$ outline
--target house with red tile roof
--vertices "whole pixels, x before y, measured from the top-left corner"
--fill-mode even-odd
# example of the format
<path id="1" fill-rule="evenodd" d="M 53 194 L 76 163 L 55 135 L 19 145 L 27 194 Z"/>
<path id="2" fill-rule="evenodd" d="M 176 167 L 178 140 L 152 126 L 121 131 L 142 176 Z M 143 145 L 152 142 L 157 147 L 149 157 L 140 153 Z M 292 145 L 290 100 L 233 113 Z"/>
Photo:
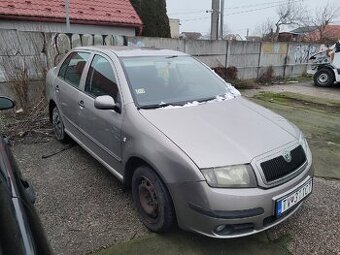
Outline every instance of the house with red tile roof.
<path id="1" fill-rule="evenodd" d="M 293 30 L 289 32 L 283 32 L 279 34 L 279 41 L 283 41 L 288 42 L 292 41 L 301 42 L 320 42 L 333 44 L 334 43 L 340 39 L 340 25 L 330 24 L 323 27 L 311 26 L 300 27 Z"/>
<path id="2" fill-rule="evenodd" d="M 307 41 L 322 41 L 330 43 L 334 43 L 340 40 L 340 25 L 325 25 L 327 26 L 318 29 L 318 28 L 307 34 L 306 37 Z"/>
<path id="3" fill-rule="evenodd" d="M 133 36 L 141 34 L 143 27 L 142 21 L 136 12 L 129 0 L 69 0 L 69 7 L 70 29 L 70 33 L 89 34 L 107 34 Z M 0 29 L 14 29 L 23 31 L 62 32 L 66 32 L 66 15 L 65 0 L 0 0 Z"/>

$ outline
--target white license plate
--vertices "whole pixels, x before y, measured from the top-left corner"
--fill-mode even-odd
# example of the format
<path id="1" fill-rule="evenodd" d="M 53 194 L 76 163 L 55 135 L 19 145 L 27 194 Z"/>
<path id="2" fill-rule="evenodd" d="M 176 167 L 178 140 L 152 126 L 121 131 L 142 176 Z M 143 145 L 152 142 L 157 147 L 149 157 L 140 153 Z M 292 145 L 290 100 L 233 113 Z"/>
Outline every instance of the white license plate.
<path id="1" fill-rule="evenodd" d="M 276 203 L 276 216 L 279 217 L 291 208 L 298 204 L 300 202 L 312 192 L 312 188 L 313 184 L 312 183 L 312 179 L 306 183 L 298 188 L 294 191 L 288 195 L 284 197 L 277 200 Z"/>

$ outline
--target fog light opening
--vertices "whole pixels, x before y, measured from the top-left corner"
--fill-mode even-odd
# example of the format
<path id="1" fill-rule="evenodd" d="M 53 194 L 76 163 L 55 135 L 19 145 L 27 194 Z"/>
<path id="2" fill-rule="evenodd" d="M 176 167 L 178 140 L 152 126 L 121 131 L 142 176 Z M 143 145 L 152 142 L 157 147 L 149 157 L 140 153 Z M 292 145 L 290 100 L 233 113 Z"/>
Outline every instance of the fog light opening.
<path id="1" fill-rule="evenodd" d="M 223 224 L 225 225 L 219 225 L 216 227 L 215 228 L 214 232 L 219 235 L 224 236 L 230 235 L 241 234 L 253 231 L 254 228 L 254 224 L 252 223 L 244 223 L 242 224 L 237 224 L 229 225 Z"/>

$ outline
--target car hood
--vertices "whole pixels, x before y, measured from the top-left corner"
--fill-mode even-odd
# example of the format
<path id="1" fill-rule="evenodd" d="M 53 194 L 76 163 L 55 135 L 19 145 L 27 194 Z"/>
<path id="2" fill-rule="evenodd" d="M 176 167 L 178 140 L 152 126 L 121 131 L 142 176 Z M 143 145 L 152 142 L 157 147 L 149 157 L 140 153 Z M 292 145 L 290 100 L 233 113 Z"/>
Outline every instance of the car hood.
<path id="1" fill-rule="evenodd" d="M 299 137 L 299 131 L 286 120 L 282 117 L 264 108 L 241 97 L 236 98 L 219 102 L 208 103 L 187 107 L 171 107 L 148 110 L 140 110 L 141 114 L 190 157 L 199 168 L 207 168 L 250 163 L 253 158 L 289 143 L 296 141 Z"/>

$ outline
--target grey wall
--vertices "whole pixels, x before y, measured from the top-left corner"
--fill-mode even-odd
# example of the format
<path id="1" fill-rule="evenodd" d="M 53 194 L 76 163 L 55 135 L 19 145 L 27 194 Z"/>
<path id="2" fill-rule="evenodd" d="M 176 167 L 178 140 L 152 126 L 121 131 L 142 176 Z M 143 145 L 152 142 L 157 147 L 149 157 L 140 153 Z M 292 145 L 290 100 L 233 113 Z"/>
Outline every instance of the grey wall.
<path id="1" fill-rule="evenodd" d="M 306 72 L 308 64 L 308 59 L 310 55 L 318 51 L 319 45 L 313 44 L 291 43 L 265 43 L 241 41 L 204 41 L 157 38 L 137 37 L 127 37 L 114 34 L 102 35 L 107 33 L 93 34 L 70 34 L 42 32 L 29 32 L 4 29 L 0 29 L 0 82 L 4 82 L 11 79 L 11 75 L 8 74 L 13 68 L 8 69 L 9 64 L 14 65 L 16 70 L 27 70 L 28 74 L 31 79 L 43 79 L 44 72 L 58 63 L 61 58 L 72 48 L 79 46 L 92 45 L 123 45 L 127 44 L 131 46 L 166 48 L 186 52 L 196 57 L 211 67 L 237 66 L 238 70 L 238 78 L 243 79 L 255 79 L 265 71 L 268 66 L 273 66 L 276 75 L 287 77 L 301 75 Z"/>
<path id="2" fill-rule="evenodd" d="M 0 30 L 0 82 L 6 82 L 15 79 L 18 73 L 27 72 L 29 78 L 33 80 L 43 79 L 44 73 L 50 68 L 56 65 L 65 54 L 72 48 L 80 46 L 99 45 L 124 45 L 124 37 L 115 35 L 77 34 L 49 33 L 41 32 L 29 32 L 13 30 Z"/>
<path id="3" fill-rule="evenodd" d="M 308 66 L 308 59 L 314 53 L 318 52 L 320 45 L 316 44 L 292 43 L 282 43 L 235 41 L 182 40 L 174 39 L 146 38 L 144 37 L 128 37 L 128 45 L 140 47 L 149 47 L 166 48 L 183 51 L 193 55 L 211 67 L 225 67 L 234 66 L 238 68 L 238 79 L 255 79 L 265 71 L 269 66 L 273 66 L 275 75 L 285 77 L 298 76 L 306 73 Z"/>

